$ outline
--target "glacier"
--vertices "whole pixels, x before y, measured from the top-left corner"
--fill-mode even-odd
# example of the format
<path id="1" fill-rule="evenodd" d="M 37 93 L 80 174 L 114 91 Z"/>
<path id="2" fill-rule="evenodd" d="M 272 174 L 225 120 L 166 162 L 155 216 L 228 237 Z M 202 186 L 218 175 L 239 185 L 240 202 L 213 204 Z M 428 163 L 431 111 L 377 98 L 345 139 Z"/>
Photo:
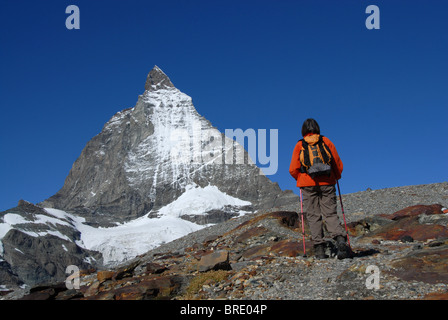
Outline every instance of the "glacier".
<path id="1" fill-rule="evenodd" d="M 158 210 L 158 218 L 150 217 L 151 211 L 143 216 L 127 222 L 118 224 L 112 227 L 94 227 L 87 224 L 85 218 L 55 208 L 43 208 L 49 215 L 38 214 L 31 216 L 29 220 L 20 215 L 12 213 L 6 213 L 3 218 L 3 223 L 0 223 L 0 255 L 2 251 L 1 240 L 10 229 L 15 228 L 34 237 L 41 237 L 47 234 L 53 235 L 67 241 L 74 241 L 57 231 L 57 225 L 68 226 L 80 232 L 80 240 L 75 241 L 77 245 L 83 248 L 101 253 L 103 257 L 103 265 L 108 266 L 116 265 L 135 257 L 159 246 L 211 225 L 201 225 L 182 219 L 182 215 L 200 215 L 215 209 L 221 209 L 227 206 L 239 206 L 243 207 L 251 204 L 250 202 L 241 200 L 222 192 L 215 186 L 202 187 L 192 184 L 186 187 L 186 191 L 176 200 Z M 51 229 L 44 232 L 28 232 L 25 225 L 39 223 L 47 225 Z M 239 215 L 245 215 L 247 211 L 241 210 Z"/>

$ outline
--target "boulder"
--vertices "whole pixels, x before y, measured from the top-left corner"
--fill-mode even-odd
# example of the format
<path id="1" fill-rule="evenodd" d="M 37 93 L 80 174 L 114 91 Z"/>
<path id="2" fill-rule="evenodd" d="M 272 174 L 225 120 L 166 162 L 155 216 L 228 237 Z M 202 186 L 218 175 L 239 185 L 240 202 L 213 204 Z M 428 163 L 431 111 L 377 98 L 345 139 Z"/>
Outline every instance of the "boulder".
<path id="1" fill-rule="evenodd" d="M 146 269 L 147 273 L 152 274 L 160 274 L 169 269 L 164 265 L 156 263 L 153 263 L 151 262 L 146 265 Z"/>
<path id="2" fill-rule="evenodd" d="M 293 257 L 295 257 L 299 255 L 299 253 L 302 253 L 303 249 L 302 250 L 303 246 L 302 243 L 295 241 L 287 239 L 288 240 L 283 240 L 279 241 L 273 245 L 272 246 L 270 252 L 274 253 L 280 256 Z"/>
<path id="3" fill-rule="evenodd" d="M 420 224 L 419 221 L 418 216 L 409 216 L 411 217 L 402 218 L 384 226 L 371 233 L 365 235 L 365 239 L 374 238 L 379 238 L 396 241 L 406 238 L 411 238 L 418 241 L 425 241 L 429 239 L 436 239 L 448 237 L 448 228 L 445 226 L 437 224 Z"/>
<path id="4" fill-rule="evenodd" d="M 437 204 L 432 205 L 421 205 L 411 206 L 398 211 L 390 215 L 381 215 L 383 218 L 375 218 L 378 223 L 372 232 L 358 232 L 361 224 L 357 222 L 349 224 L 350 230 L 355 236 L 365 234 L 363 238 L 367 240 L 373 238 L 379 238 L 396 241 L 405 239 L 412 239 L 418 241 L 425 241 L 429 239 L 439 239 L 448 237 L 448 228 L 445 221 L 446 219 L 441 210 L 442 206 Z M 390 219 L 388 224 L 384 222 L 385 218 Z"/>
<path id="5" fill-rule="evenodd" d="M 117 272 L 113 271 L 103 270 L 105 271 L 98 271 L 97 274 L 97 281 L 98 279 L 99 283 L 102 283 L 108 280 L 111 280 L 115 274 Z"/>
<path id="6" fill-rule="evenodd" d="M 382 216 L 396 221 L 407 217 L 418 216 L 424 214 L 429 215 L 438 214 L 442 214 L 442 206 L 438 204 L 434 204 L 432 205 L 418 205 L 407 207 L 389 215 L 380 215 Z"/>
<path id="7" fill-rule="evenodd" d="M 205 272 L 211 270 L 231 270 L 231 267 L 229 261 L 229 251 L 225 250 L 220 250 L 203 256 L 199 262 L 198 268 L 200 272 Z"/>
<path id="8" fill-rule="evenodd" d="M 391 273 L 400 278 L 406 281 L 420 281 L 428 283 L 448 283 L 448 245 L 435 248 L 427 248 L 413 252 L 402 258 L 395 260 L 392 265 L 395 269 Z"/>
<path id="9" fill-rule="evenodd" d="M 109 292 L 109 297 L 113 297 L 114 300 L 141 300 L 164 299 L 169 299 L 176 295 L 184 285 L 185 280 L 183 276 L 170 275 L 148 280 L 144 279 L 140 282 L 115 289 Z M 110 294 L 113 293 L 113 296 Z"/>

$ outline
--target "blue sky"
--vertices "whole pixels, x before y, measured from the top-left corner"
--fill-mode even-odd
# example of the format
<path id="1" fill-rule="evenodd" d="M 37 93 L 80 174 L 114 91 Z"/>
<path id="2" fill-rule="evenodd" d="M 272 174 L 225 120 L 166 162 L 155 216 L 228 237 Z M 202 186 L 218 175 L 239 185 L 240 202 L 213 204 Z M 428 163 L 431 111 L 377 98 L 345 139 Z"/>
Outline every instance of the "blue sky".
<path id="1" fill-rule="evenodd" d="M 340 183 L 342 193 L 399 186 L 447 181 L 448 165 L 447 131 L 448 111 L 448 3 L 444 1 L 381 0 L 301 1 L 296 0 L 266 1 L 96 1 L 86 0 L 28 1 L 0 0 L 0 99 L 1 103 L 0 138 L 0 211 L 14 207 L 21 198 L 36 203 L 53 195 L 61 188 L 72 165 L 86 144 L 116 112 L 135 105 L 138 95 L 143 93 L 146 75 L 156 64 L 167 74 L 178 89 L 192 97 L 196 110 L 219 129 L 279 129 L 279 166 L 277 174 L 269 177 L 283 188 L 298 191 L 288 171 L 293 148 L 300 136 L 301 125 L 306 118 L 313 117 L 320 123 L 322 133 L 333 141 L 344 163 L 343 177 Z M 80 30 L 67 30 L 65 8 L 72 3 L 80 8 Z M 372 3 L 380 8 L 380 30 L 367 30 L 365 8 Z"/>

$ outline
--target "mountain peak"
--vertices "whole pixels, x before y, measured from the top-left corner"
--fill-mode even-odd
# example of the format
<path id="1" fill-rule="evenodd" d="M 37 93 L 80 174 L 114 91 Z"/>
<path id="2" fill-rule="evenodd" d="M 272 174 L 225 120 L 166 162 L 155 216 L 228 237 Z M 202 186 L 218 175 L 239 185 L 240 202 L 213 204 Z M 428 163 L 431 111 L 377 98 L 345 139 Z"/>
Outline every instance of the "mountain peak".
<path id="1" fill-rule="evenodd" d="M 145 86 L 145 90 L 148 91 L 156 91 L 160 89 L 173 88 L 175 87 L 167 75 L 156 65 L 154 67 L 149 73 L 146 80 Z"/>

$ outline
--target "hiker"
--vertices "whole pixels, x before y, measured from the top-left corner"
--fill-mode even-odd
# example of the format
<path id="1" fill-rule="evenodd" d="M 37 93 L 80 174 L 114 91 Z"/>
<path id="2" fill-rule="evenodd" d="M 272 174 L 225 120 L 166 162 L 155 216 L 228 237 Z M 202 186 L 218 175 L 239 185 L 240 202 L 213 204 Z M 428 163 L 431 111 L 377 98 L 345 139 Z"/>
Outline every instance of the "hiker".
<path id="1" fill-rule="evenodd" d="M 326 243 L 323 228 L 325 223 L 326 228 L 331 238 L 335 240 L 337 245 L 338 251 L 337 255 L 340 260 L 349 257 L 349 249 L 347 245 L 347 236 L 337 214 L 336 183 L 341 177 L 343 165 L 334 145 L 328 138 L 320 135 L 320 128 L 316 120 L 310 118 L 304 121 L 302 128 L 302 133 L 303 139 L 299 140 L 294 149 L 290 165 L 289 172 L 297 181 L 297 185 L 301 190 L 303 197 L 303 204 L 304 210 L 310 229 L 315 255 L 319 259 L 329 258 L 325 253 Z"/>

